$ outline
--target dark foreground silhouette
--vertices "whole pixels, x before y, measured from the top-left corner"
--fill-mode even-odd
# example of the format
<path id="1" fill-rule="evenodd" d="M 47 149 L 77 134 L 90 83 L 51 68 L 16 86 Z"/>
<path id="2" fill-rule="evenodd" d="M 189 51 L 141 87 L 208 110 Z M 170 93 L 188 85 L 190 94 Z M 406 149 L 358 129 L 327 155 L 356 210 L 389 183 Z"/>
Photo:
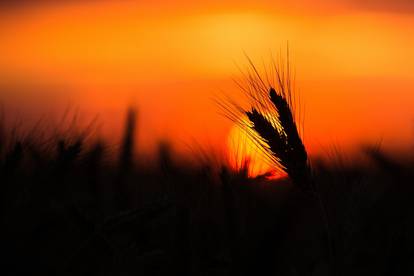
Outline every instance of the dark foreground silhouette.
<path id="1" fill-rule="evenodd" d="M 331 166 L 321 163 L 313 164 L 311 180 L 318 192 L 319 198 L 292 183 L 289 179 L 269 180 L 262 177 L 248 179 L 246 169 L 235 172 L 223 166 L 219 169 L 208 163 L 198 166 L 187 166 L 175 161 L 166 145 L 161 145 L 156 166 L 143 166 L 141 162 L 134 162 L 134 144 L 135 114 L 132 110 L 128 116 L 124 138 L 115 162 L 107 159 L 108 149 L 103 143 L 86 143 L 82 135 L 71 135 L 56 137 L 46 144 L 38 144 L 34 136 L 21 138 L 14 136 L 4 128 L 0 139 L 1 245 L 0 274 L 5 275 L 104 275 L 363 275 L 414 275 L 412 260 L 414 253 L 414 158 L 405 158 L 404 162 L 396 161 L 374 148 L 365 149 L 370 163 L 338 166 Z M 325 206 L 326 215 L 321 212 L 320 202 Z"/>

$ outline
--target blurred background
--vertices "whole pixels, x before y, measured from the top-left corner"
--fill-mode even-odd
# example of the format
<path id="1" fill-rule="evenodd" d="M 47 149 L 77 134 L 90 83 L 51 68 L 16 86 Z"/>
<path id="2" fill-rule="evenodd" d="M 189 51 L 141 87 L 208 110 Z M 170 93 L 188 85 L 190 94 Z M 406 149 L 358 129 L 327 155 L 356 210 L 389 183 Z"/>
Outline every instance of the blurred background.
<path id="1" fill-rule="evenodd" d="M 407 0 L 389 1 L 323 0 L 269 1 L 265 0 L 221 1 L 120 1 L 22 1 L 0 1 L 0 100 L 7 114 L 28 122 L 43 115 L 54 121 L 70 106 L 79 110 L 80 118 L 86 122 L 98 114 L 100 123 L 97 134 L 117 142 L 121 136 L 127 107 L 134 106 L 138 109 L 138 149 L 144 152 L 151 152 L 160 140 L 169 140 L 177 151 L 187 152 L 195 142 L 203 147 L 228 150 L 227 139 L 235 133 L 233 124 L 222 116 L 213 98 L 225 94 L 242 103 L 243 97 L 233 80 L 241 77 L 240 69 L 247 68 L 246 53 L 259 67 L 285 51 L 289 42 L 291 64 L 295 69 L 296 88 L 301 97 L 305 119 L 305 141 L 311 154 L 324 154 L 333 144 L 349 152 L 362 143 L 374 143 L 381 141 L 389 149 L 411 146 L 414 130 L 414 15 L 414 2 Z"/>

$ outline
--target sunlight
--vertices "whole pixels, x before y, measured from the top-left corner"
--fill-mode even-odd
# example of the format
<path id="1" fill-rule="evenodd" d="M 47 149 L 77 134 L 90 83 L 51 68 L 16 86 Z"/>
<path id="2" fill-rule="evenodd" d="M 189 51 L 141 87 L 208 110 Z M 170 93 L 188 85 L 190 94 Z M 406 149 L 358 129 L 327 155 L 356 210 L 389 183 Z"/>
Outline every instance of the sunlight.
<path id="1" fill-rule="evenodd" d="M 241 170 L 247 166 L 249 176 L 254 177 L 266 174 L 268 176 L 273 179 L 278 178 L 284 176 L 284 175 L 273 167 L 272 163 L 258 147 L 252 137 L 247 133 L 245 129 L 241 128 L 239 125 L 235 124 L 230 131 L 228 137 L 227 141 L 228 147 L 228 159 L 230 164 L 234 170 Z M 243 122 L 247 122 L 243 118 Z"/>

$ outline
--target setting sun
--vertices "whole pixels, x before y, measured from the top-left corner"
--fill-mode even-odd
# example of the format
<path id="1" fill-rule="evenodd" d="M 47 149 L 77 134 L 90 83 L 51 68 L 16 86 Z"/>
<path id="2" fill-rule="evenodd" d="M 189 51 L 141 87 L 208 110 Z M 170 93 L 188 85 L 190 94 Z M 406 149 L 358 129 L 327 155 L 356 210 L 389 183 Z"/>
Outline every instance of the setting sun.
<path id="1" fill-rule="evenodd" d="M 0 0 L 0 230 L 1 275 L 158 275 L 162 276 L 223 275 L 307 275 L 322 276 L 413 275 L 414 221 L 412 213 L 414 207 L 414 0 L 140 0 Z"/>
<path id="2" fill-rule="evenodd" d="M 270 172 L 274 172 L 271 161 L 263 154 L 258 146 L 250 136 L 245 132 L 248 130 L 242 129 L 240 125 L 236 125 L 229 131 L 228 142 L 228 150 L 229 162 L 235 170 L 248 169 L 249 176 L 253 177 L 265 174 Z"/>
<path id="3" fill-rule="evenodd" d="M 298 10 L 295 5 L 285 4 L 280 1 L 246 1 L 223 4 L 214 1 L 208 5 L 193 4 L 183 0 L 174 5 L 168 5 L 162 1 L 147 4 L 130 1 L 94 1 L 88 2 L 70 1 L 54 5 L 36 5 L 5 10 L 0 19 L 0 50 L 3 54 L 0 60 L 0 87 L 6 87 L 0 98 L 10 106 L 22 106 L 23 102 L 32 102 L 23 113 L 74 102 L 82 110 L 91 116 L 98 114 L 104 123 L 102 133 L 108 136 L 119 136 L 126 104 L 137 106 L 140 116 L 139 122 L 147 131 L 138 133 L 141 150 L 148 151 L 160 139 L 169 139 L 178 151 L 186 150 L 186 145 L 193 139 L 220 149 L 224 147 L 221 142 L 234 132 L 232 124 L 218 114 L 218 108 L 211 99 L 222 91 L 239 101 L 241 93 L 232 80 L 239 77 L 246 65 L 245 53 L 258 64 L 269 60 L 289 43 L 298 91 L 306 104 L 305 123 L 306 142 L 311 153 L 320 153 L 320 149 L 334 143 L 348 148 L 357 146 L 361 141 L 371 141 L 379 136 L 387 140 L 398 138 L 406 144 L 412 135 L 406 126 L 414 115 L 410 104 L 413 100 L 413 54 L 414 40 L 406 31 L 414 28 L 414 20 L 408 14 L 395 12 L 389 13 L 358 8 L 354 2 L 349 9 L 344 0 L 329 6 L 322 0 L 316 2 L 298 1 L 304 10 Z M 385 108 L 395 115 L 393 120 L 383 119 L 382 112 Z M 357 122 L 349 122 L 350 115 L 360 118 Z M 180 121 L 180 131 L 174 126 Z"/>

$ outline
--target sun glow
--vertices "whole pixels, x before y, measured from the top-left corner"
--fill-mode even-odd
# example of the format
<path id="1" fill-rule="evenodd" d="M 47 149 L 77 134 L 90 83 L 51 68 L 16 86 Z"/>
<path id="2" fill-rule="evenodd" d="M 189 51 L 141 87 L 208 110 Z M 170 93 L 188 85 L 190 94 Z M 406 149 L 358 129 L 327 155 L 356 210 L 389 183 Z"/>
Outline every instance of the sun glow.
<path id="1" fill-rule="evenodd" d="M 242 126 L 235 124 L 230 131 L 227 139 L 228 149 L 228 160 L 233 169 L 237 171 L 247 169 L 249 177 L 254 177 L 262 175 L 272 178 L 278 178 L 285 175 L 277 169 L 274 164 L 266 155 L 252 136 L 253 134 L 250 130 L 246 129 L 248 125 L 247 119 L 242 119 Z"/>
<path id="2" fill-rule="evenodd" d="M 139 110 L 140 128 L 146 130 L 138 132 L 140 145 L 146 151 L 159 139 L 170 139 L 175 146 L 184 151 L 193 139 L 217 148 L 228 147 L 233 155 L 237 152 L 246 152 L 247 156 L 236 158 L 235 167 L 250 156 L 253 174 L 264 172 L 267 166 L 260 165 L 257 149 L 249 142 L 236 142 L 245 139 L 235 126 L 228 137 L 230 122 L 219 115 L 211 97 L 223 90 L 239 103 L 239 92 L 232 79 L 241 77 L 238 67 L 245 68 L 245 53 L 259 65 L 281 49 L 289 42 L 297 84 L 306 107 L 306 127 L 307 147 L 310 155 L 333 143 L 349 147 L 381 137 L 408 143 L 413 139 L 411 125 L 413 116 L 414 58 L 414 36 L 409 34 L 414 28 L 414 17 L 407 13 L 391 13 L 362 10 L 348 10 L 333 6 L 328 9 L 326 1 L 315 0 L 300 8 L 285 1 L 206 1 L 198 3 L 194 1 L 23 1 L 34 3 L 20 8 L 0 10 L 0 89 L 0 102 L 10 106 L 10 102 L 31 114 L 32 110 L 41 112 L 50 107 L 59 111 L 58 104 L 74 103 L 92 116 L 98 113 L 104 124 L 102 132 L 111 136 L 122 132 L 124 108 L 133 103 Z M 229 137 L 233 141 L 230 146 L 222 142 Z M 315 12 L 318 7 L 317 2 L 325 12 Z M 42 2 L 65 2 L 58 5 Z M 384 110 L 390 111 L 384 118 Z"/>

